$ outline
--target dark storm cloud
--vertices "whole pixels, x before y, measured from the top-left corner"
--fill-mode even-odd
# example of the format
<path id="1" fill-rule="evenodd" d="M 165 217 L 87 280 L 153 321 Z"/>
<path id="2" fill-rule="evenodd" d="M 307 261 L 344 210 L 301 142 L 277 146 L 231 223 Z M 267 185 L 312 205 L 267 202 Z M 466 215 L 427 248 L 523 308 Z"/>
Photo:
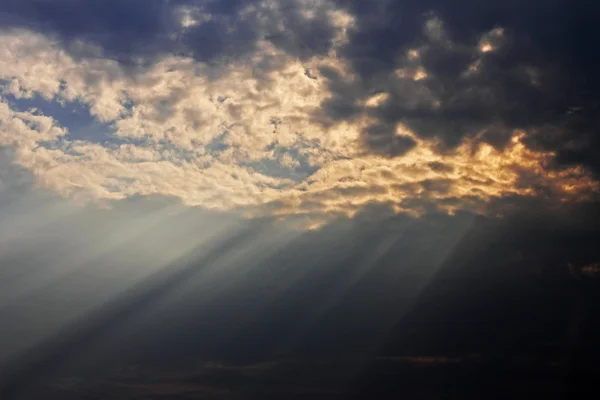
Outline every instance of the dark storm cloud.
<path id="1" fill-rule="evenodd" d="M 21 2 L 10 0 L 0 6 L 0 14 L 3 27 L 25 27 L 51 34 L 57 34 L 68 43 L 79 39 L 90 40 L 101 45 L 109 56 L 128 57 L 165 50 L 164 46 L 174 44 L 167 36 L 175 21 L 168 12 L 167 2 L 161 1 L 142 2 L 133 0 L 119 1 L 110 1 L 94 0 L 90 1 L 64 0 L 55 1 L 37 0 Z"/>
<path id="2" fill-rule="evenodd" d="M 557 161 L 559 165 L 584 165 L 600 172 L 600 159 L 594 155 L 599 145 L 597 109 L 600 98 L 600 80 L 597 74 L 600 56 L 594 49 L 600 35 L 597 25 L 600 15 L 600 6 L 590 2 L 575 5 L 563 0 L 547 2 L 527 1 L 512 2 L 444 1 L 342 1 L 337 2 L 350 9 L 356 17 L 356 28 L 351 32 L 348 44 L 342 53 L 361 78 L 352 92 L 359 98 L 367 98 L 373 90 L 384 90 L 390 93 L 388 101 L 367 112 L 382 123 L 391 124 L 403 122 L 420 136 L 440 138 L 442 147 L 455 147 L 461 139 L 479 134 L 480 139 L 500 148 L 505 144 L 514 129 L 524 129 L 533 132 L 528 139 L 531 145 L 558 152 Z M 392 79 L 388 76 L 397 68 L 413 69 L 418 62 L 427 73 L 428 77 L 415 83 L 408 77 Z M 343 96 L 333 98 L 326 106 L 332 118 L 347 118 L 362 111 L 340 106 Z M 405 56 L 407 50 L 421 48 L 420 61 L 408 61 Z M 493 47 L 493 51 L 480 53 L 479 42 L 482 38 Z M 477 72 L 466 74 L 475 62 L 477 66 Z M 503 28 L 503 34 L 494 36 L 493 29 Z M 418 100 L 435 99 L 437 104 Z M 376 142 L 372 150 L 380 150 Z M 343 93 L 352 91 L 346 87 Z"/>
<path id="3" fill-rule="evenodd" d="M 254 50 L 258 39 L 264 39 L 294 56 L 303 57 L 325 52 L 330 48 L 334 32 L 323 10 L 315 9 L 315 17 L 309 20 L 304 17 L 296 3 L 283 3 L 277 8 L 262 5 L 257 1 L 234 0 L 160 0 L 154 1 L 132 0 L 28 0 L 24 1 L 8 0 L 0 5 L 0 26 L 4 28 L 24 27 L 59 37 L 75 55 L 87 56 L 75 42 L 81 40 L 100 46 L 104 56 L 114 58 L 124 63 L 152 62 L 155 58 L 165 54 L 177 54 L 191 56 L 201 61 L 221 61 L 242 56 Z M 198 23 L 184 26 L 182 19 L 185 13 L 189 19 Z M 254 7 L 241 16 L 240 11 L 246 6 Z"/>

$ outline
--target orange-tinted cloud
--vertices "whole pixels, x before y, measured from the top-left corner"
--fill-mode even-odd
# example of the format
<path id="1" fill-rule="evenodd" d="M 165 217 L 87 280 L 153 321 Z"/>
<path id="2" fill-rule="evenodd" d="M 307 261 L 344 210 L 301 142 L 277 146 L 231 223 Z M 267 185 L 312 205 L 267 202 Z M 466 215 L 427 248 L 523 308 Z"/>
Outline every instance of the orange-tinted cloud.
<path id="1" fill-rule="evenodd" d="M 14 162 L 32 172 L 38 185 L 66 197 L 98 202 L 157 194 L 178 197 L 187 205 L 223 210 L 241 209 L 252 215 L 305 216 L 322 222 L 339 215 L 351 216 L 369 204 L 384 204 L 395 211 L 421 215 L 434 210 L 452 214 L 461 210 L 486 214 L 499 212 L 488 206 L 496 200 L 511 196 L 542 197 L 555 206 L 594 198 L 600 189 L 599 183 L 580 165 L 559 169 L 549 168 L 557 152 L 527 147 L 528 130 L 512 129 L 504 146 L 488 145 L 487 134 L 496 127 L 491 120 L 481 131 L 462 138 L 456 146 L 449 148 L 439 136 L 426 137 L 413 129 L 410 122 L 378 123 L 378 111 L 405 89 L 412 93 L 408 106 L 435 110 L 442 106 L 439 97 L 426 86 L 430 76 L 421 59 L 428 49 L 416 46 L 408 50 L 389 77 L 390 91 L 381 90 L 363 98 L 350 90 L 343 100 L 357 111 L 353 118 L 332 119 L 327 107 L 338 103 L 341 90 L 366 84 L 339 53 L 354 28 L 355 16 L 323 6 L 331 16 L 336 38 L 329 52 L 302 59 L 282 51 L 268 41 L 256 42 L 256 51 L 227 65 L 212 65 L 187 57 L 166 56 L 149 66 L 139 67 L 132 73 L 116 62 L 100 57 L 79 62 L 66 53 L 59 42 L 26 30 L 6 31 L 1 36 L 0 78 L 8 82 L 4 87 L 5 99 L 0 104 L 0 145 L 15 147 Z M 96 120 L 106 122 L 114 129 L 108 142 L 72 139 L 63 122 L 33 111 L 14 110 L 8 98 L 37 97 L 50 101 L 76 101 L 85 105 Z M 440 19 L 427 20 L 423 33 L 432 46 L 453 46 Z M 481 58 L 503 45 L 504 31 L 498 27 L 480 37 Z M 93 52 L 93 44 L 79 43 Z M 192 14 L 183 12 L 188 24 Z M 267 62 L 269 69 L 256 70 Z M 464 73 L 477 73 L 477 66 Z"/>

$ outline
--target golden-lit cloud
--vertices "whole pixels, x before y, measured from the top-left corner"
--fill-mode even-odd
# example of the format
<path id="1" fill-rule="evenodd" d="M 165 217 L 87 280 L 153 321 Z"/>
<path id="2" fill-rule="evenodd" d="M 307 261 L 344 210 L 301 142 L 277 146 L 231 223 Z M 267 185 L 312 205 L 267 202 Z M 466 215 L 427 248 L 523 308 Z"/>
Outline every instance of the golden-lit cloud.
<path id="1" fill-rule="evenodd" d="M 506 149 L 498 150 L 488 144 L 475 144 L 476 139 L 466 141 L 449 155 L 438 152 L 435 144 L 417 139 L 418 145 L 403 157 L 392 159 L 374 156 L 366 156 L 350 160 L 339 160 L 328 163 L 306 181 L 296 187 L 300 190 L 284 199 L 287 206 L 283 212 L 298 212 L 345 213 L 352 215 L 367 204 L 382 203 L 389 205 L 398 211 L 407 212 L 419 215 L 427 211 L 428 206 L 435 205 L 437 209 L 450 213 L 460 210 L 467 210 L 485 214 L 488 210 L 487 203 L 493 199 L 511 195 L 532 196 L 540 195 L 534 184 L 521 184 L 522 174 L 526 172 L 536 177 L 536 182 L 541 182 L 551 188 L 553 200 L 557 203 L 581 200 L 598 192 L 600 186 L 582 168 L 572 168 L 560 171 L 547 172 L 544 166 L 551 158 L 553 154 L 531 151 L 522 143 L 523 133 L 516 132 Z"/>
<path id="2" fill-rule="evenodd" d="M 482 53 L 488 53 L 493 51 L 497 49 L 501 44 L 504 37 L 504 29 L 500 28 L 496 28 L 483 35 L 479 42 L 479 51 Z"/>
<path id="3" fill-rule="evenodd" d="M 178 197 L 187 205 L 223 210 L 242 209 L 254 214 L 307 215 L 322 219 L 335 215 L 352 215 L 370 203 L 386 204 L 396 211 L 420 215 L 433 208 L 450 214 L 462 209 L 486 214 L 489 201 L 507 196 L 539 196 L 539 185 L 550 189 L 555 203 L 578 201 L 599 191 L 598 183 L 580 166 L 555 171 L 546 167 L 555 153 L 530 150 L 524 143 L 525 131 L 514 131 L 507 146 L 500 149 L 480 141 L 478 135 L 465 139 L 453 150 L 440 151 L 438 140 L 419 137 L 403 123 L 395 124 L 396 136 L 417 144 L 399 157 L 385 157 L 364 150 L 360 135 L 373 121 L 366 111 L 349 120 L 323 122 L 318 116 L 323 103 L 334 96 L 328 76 L 333 70 L 339 80 L 356 84 L 361 80 L 338 54 L 339 47 L 346 43 L 355 19 L 347 13 L 327 8 L 336 34 L 330 53 L 301 59 L 283 52 L 267 41 L 258 41 L 256 50 L 244 58 L 226 64 L 207 64 L 185 56 L 165 56 L 154 64 L 129 71 L 116 62 L 101 56 L 101 51 L 86 43 L 76 44 L 99 56 L 80 61 L 73 58 L 54 40 L 26 30 L 5 31 L 0 37 L 0 77 L 4 82 L 4 99 L 0 104 L 0 145 L 15 147 L 14 162 L 32 172 L 39 186 L 82 201 L 118 200 L 133 196 L 162 195 Z M 46 101 L 82 103 L 93 118 L 107 124 L 108 141 L 72 138 L 67 123 L 32 110 L 16 110 L 7 98 L 40 98 Z M 440 101 L 429 95 L 425 82 L 429 75 L 420 62 L 422 48 L 412 48 L 401 57 L 404 61 L 393 79 L 413 80 L 416 89 L 434 108 Z M 390 98 L 390 93 L 382 91 L 355 101 L 356 107 L 368 110 L 383 106 Z M 501 45 L 504 31 L 498 28 L 481 37 L 479 50 L 484 54 Z M 447 41 L 442 22 L 434 17 L 425 23 L 425 35 L 433 42 Z M 200 10 L 180 9 L 181 25 L 187 28 L 211 18 Z M 309 20 L 314 10 L 307 5 L 303 16 Z M 477 62 L 467 72 L 478 72 Z"/>

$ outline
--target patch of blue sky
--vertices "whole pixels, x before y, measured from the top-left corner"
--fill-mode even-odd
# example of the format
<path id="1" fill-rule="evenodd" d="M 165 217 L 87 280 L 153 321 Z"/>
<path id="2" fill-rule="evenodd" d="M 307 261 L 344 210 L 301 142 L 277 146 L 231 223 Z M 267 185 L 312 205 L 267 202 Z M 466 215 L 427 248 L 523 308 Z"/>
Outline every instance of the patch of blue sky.
<path id="1" fill-rule="evenodd" d="M 54 118 L 58 125 L 67 129 L 68 134 L 54 141 L 48 142 L 39 142 L 40 146 L 52 149 L 59 149 L 68 154 L 79 155 L 73 148 L 73 144 L 80 142 L 99 144 L 107 148 L 116 148 L 123 144 L 134 144 L 140 146 L 149 146 L 149 140 L 144 138 L 127 138 L 116 136 L 113 122 L 101 122 L 91 114 L 89 108 L 86 104 L 75 101 L 49 100 L 36 96 L 29 98 L 17 98 L 12 95 L 5 93 L 3 97 L 8 101 L 12 109 L 23 112 L 31 112 L 38 115 L 44 115 Z"/>
<path id="2" fill-rule="evenodd" d="M 99 121 L 90 114 L 89 107 L 81 102 L 71 101 L 47 100 L 41 97 L 36 96 L 29 98 L 17 98 L 11 95 L 4 95 L 13 109 L 20 111 L 28 111 L 38 114 L 53 117 L 60 125 L 68 130 L 68 134 L 65 139 L 71 141 L 84 141 L 102 144 L 115 140 L 113 123 Z"/>
<path id="3" fill-rule="evenodd" d="M 205 148 L 207 153 L 210 154 L 215 155 L 223 151 L 227 150 L 230 146 L 226 142 L 227 132 L 223 132 L 215 137 L 207 144 Z"/>

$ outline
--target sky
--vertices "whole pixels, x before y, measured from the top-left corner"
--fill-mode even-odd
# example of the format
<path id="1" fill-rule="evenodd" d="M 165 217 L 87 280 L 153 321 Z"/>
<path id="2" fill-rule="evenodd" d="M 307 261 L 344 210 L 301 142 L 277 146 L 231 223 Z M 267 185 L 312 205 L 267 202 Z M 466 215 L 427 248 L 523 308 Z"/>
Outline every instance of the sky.
<path id="1" fill-rule="evenodd" d="M 600 264 L 600 138 L 598 131 L 600 99 L 600 57 L 596 51 L 600 6 L 589 2 L 510 0 L 7 0 L 0 2 L 0 327 L 0 393 L 2 398 L 76 398 L 103 390 L 109 397 L 163 395 L 169 398 L 362 398 L 379 390 L 379 396 L 482 398 L 521 385 L 520 372 L 529 370 L 535 389 L 552 398 L 577 389 L 583 379 L 578 371 L 597 369 L 598 348 L 590 341 L 600 328 L 590 315 L 598 309 L 593 281 Z M 491 382 L 500 371 L 505 387 Z M 458 383 L 449 390 L 443 377 Z M 477 376 L 476 383 L 458 376 Z"/>

